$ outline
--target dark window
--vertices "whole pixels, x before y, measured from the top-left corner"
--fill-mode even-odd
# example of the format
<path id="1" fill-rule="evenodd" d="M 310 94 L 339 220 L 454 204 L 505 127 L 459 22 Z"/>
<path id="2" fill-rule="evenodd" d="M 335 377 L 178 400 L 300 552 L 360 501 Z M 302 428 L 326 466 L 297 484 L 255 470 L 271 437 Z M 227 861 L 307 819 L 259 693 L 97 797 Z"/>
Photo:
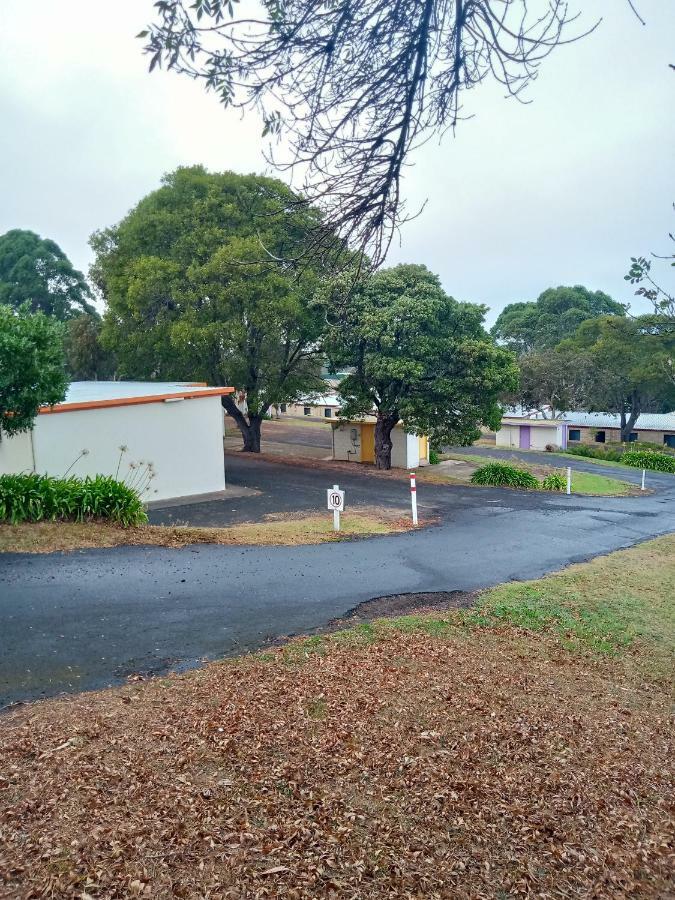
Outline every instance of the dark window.
<path id="1" fill-rule="evenodd" d="M 286 413 L 287 409 L 287 405 L 284 403 L 283 402 L 280 406 L 280 412 L 282 413 Z"/>
<path id="2" fill-rule="evenodd" d="M 307 406 L 305 406 L 303 410 L 305 416 L 310 416 L 311 414 L 311 407 Z"/>
<path id="3" fill-rule="evenodd" d="M 325 408 L 324 411 L 324 415 L 326 418 L 330 418 L 332 416 L 332 412 L 330 408 Z"/>
<path id="4" fill-rule="evenodd" d="M 569 432 L 568 437 L 570 441 L 581 441 L 581 433 L 580 429 L 570 429 Z"/>
<path id="5" fill-rule="evenodd" d="M 602 431 L 598 431 L 596 432 L 595 441 L 601 443 L 605 443 L 606 438 L 605 436 L 605 432 L 603 429 Z"/>
<path id="6" fill-rule="evenodd" d="M 638 434 L 637 432 L 633 432 L 629 434 L 629 442 L 636 442 L 638 439 Z"/>
<path id="7" fill-rule="evenodd" d="M 663 439 L 663 444 L 669 447 L 675 448 L 675 434 L 666 434 Z"/>

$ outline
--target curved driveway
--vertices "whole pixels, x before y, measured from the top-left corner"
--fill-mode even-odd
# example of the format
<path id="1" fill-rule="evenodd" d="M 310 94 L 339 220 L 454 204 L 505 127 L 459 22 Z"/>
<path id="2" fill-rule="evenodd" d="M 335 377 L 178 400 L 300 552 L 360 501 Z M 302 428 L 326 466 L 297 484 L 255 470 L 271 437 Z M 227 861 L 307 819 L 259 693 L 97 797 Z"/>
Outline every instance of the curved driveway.
<path id="1" fill-rule="evenodd" d="M 6 554 L 0 557 L 0 704 L 115 683 L 134 672 L 157 672 L 262 646 L 270 638 L 315 628 L 371 597 L 410 591 L 470 590 L 512 579 L 525 579 L 674 530 L 675 477 L 653 475 L 654 494 L 632 498 L 588 498 L 423 484 L 418 494 L 423 510 L 439 514 L 443 524 L 414 533 L 357 541 L 301 547 L 230 547 L 202 545 L 179 549 L 131 547 L 41 555 Z M 326 483 L 335 480 L 330 472 L 306 470 L 239 458 L 228 463 L 231 481 L 243 480 L 261 491 L 257 498 L 218 501 L 211 509 L 211 519 L 245 518 L 250 503 L 258 513 L 275 506 L 273 484 L 290 509 L 324 505 Z M 408 498 L 404 481 L 368 477 L 356 471 L 338 479 L 347 489 L 347 505 L 377 499 L 389 505 L 400 505 Z M 164 518 L 188 518 L 189 506 L 164 512 Z"/>

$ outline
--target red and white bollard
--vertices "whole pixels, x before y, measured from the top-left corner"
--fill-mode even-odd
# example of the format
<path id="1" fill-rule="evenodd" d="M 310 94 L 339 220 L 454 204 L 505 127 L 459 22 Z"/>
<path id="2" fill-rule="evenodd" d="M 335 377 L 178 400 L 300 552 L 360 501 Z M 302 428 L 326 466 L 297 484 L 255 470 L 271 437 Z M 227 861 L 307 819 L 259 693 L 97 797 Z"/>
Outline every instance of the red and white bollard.
<path id="1" fill-rule="evenodd" d="M 416 491 L 416 476 L 415 472 L 410 472 L 410 490 L 411 494 L 412 516 L 413 526 L 418 524 L 417 502 Z"/>

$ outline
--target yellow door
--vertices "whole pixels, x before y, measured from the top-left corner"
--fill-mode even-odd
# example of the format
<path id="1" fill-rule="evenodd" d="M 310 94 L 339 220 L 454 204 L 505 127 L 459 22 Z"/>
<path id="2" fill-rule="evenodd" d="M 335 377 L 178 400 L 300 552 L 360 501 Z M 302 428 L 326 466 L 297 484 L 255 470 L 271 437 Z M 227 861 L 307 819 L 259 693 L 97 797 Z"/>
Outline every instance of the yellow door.
<path id="1" fill-rule="evenodd" d="M 420 461 L 427 460 L 428 452 L 428 439 L 426 435 L 422 436 L 419 436 L 419 455 Z"/>
<path id="2" fill-rule="evenodd" d="M 374 463 L 375 459 L 375 448 L 374 433 L 375 427 L 374 423 L 363 423 L 361 426 L 361 462 L 365 462 Z"/>

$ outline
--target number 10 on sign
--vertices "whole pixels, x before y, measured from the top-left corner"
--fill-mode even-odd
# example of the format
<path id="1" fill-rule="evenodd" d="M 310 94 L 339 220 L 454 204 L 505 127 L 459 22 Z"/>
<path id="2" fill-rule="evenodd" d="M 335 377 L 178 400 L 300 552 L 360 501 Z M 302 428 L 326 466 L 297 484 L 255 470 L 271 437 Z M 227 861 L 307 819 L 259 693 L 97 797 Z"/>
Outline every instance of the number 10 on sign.
<path id="1" fill-rule="evenodd" d="M 345 492 L 339 489 L 339 485 L 334 485 L 332 489 L 327 489 L 327 506 L 329 510 L 333 509 L 334 525 L 334 531 L 340 531 L 340 512 L 344 510 L 344 500 Z"/>

